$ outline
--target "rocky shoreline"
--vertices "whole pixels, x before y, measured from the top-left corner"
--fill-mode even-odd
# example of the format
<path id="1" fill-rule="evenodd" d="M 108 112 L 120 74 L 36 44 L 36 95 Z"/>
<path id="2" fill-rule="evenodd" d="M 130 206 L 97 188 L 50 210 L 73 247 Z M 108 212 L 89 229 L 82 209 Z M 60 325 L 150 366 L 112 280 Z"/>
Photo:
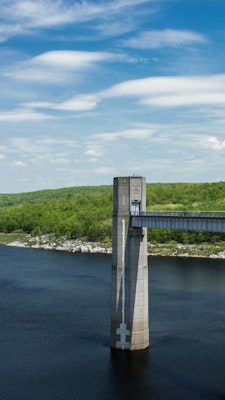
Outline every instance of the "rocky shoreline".
<path id="1" fill-rule="evenodd" d="M 17 240 L 7 244 L 9 246 L 22 247 L 26 247 L 38 249 L 53 250 L 60 251 L 64 251 L 78 253 L 89 253 L 108 254 L 112 254 L 112 248 L 103 245 L 96 242 L 87 242 L 80 239 L 75 239 L 57 238 L 53 235 L 44 235 L 40 236 L 32 237 L 34 236 L 28 236 L 26 240 L 20 241 L 22 240 Z"/>
<path id="2" fill-rule="evenodd" d="M 26 239 L 13 241 L 7 244 L 8 246 L 25 247 L 49 250 L 64 251 L 76 253 L 85 253 L 108 254 L 112 254 L 112 248 L 108 245 L 96 242 L 90 242 L 80 239 L 69 239 L 61 237 L 59 238 L 52 234 L 53 235 L 32 236 L 28 235 Z M 225 259 L 225 245 L 223 244 L 218 245 L 206 244 L 176 244 L 156 244 L 148 243 L 148 256 L 162 256 L 185 257 L 191 257 L 212 258 Z"/>

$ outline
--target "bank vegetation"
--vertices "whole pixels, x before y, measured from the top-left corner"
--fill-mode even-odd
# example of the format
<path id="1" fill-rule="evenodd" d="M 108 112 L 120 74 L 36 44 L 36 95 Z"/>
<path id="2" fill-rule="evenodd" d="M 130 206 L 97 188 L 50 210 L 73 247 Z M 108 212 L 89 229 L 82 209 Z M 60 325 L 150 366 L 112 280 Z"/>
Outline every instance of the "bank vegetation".
<path id="1" fill-rule="evenodd" d="M 0 194 L 0 243 L 7 242 L 6 235 L 28 235 L 32 237 L 39 237 L 43 235 L 53 235 L 57 238 L 62 237 L 69 239 L 80 239 L 92 242 L 99 242 L 110 247 L 111 243 L 113 197 L 113 186 L 84 186 L 51 190 L 47 190 L 16 194 Z M 202 210 L 225 211 L 225 182 L 218 182 L 214 183 L 163 183 L 147 184 L 147 210 Z M 175 243 L 192 245 L 205 243 L 216 244 L 225 242 L 225 234 L 219 233 L 190 232 L 186 231 L 161 229 L 148 229 L 148 240 L 152 245 L 163 244 L 173 245 Z"/>

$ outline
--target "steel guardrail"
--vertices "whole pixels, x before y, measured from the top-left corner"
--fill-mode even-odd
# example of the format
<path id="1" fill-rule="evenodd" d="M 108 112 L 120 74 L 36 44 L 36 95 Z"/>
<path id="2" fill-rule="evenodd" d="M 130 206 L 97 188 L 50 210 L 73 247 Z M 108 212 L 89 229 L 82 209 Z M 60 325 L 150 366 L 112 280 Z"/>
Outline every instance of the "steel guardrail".
<path id="1" fill-rule="evenodd" d="M 185 218 L 183 217 L 202 218 L 225 218 L 225 211 L 194 211 L 196 210 L 190 211 L 185 211 L 187 210 L 181 211 L 152 211 L 146 210 L 148 211 L 139 211 L 139 214 L 135 213 L 135 214 L 131 213 L 131 216 L 139 216 L 160 217 L 180 217 Z"/>

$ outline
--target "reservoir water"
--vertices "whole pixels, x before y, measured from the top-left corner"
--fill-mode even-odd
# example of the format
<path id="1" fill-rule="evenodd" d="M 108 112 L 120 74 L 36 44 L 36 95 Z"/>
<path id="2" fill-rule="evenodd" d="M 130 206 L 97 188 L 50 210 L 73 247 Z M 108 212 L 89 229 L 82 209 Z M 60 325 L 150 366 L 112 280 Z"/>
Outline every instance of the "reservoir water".
<path id="1" fill-rule="evenodd" d="M 0 246 L 0 400 L 121 400 L 125 399 L 174 400 L 225 400 L 225 260 L 149 257 L 150 348 L 144 351 L 130 352 L 112 351 L 109 346 L 110 316 L 110 291 L 111 257 L 103 255 L 79 254 L 52 251 L 16 248 Z"/>

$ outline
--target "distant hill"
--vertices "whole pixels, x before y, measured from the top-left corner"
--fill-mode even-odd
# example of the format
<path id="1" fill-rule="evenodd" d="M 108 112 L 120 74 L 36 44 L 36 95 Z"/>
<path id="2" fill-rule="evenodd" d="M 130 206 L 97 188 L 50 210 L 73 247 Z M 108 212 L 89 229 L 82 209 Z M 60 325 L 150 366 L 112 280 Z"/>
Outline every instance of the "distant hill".
<path id="1" fill-rule="evenodd" d="M 213 183 L 172 183 L 164 184 L 166 183 L 147 184 L 147 208 L 152 209 L 178 209 L 215 210 L 225 210 L 225 182 L 215 182 Z"/>
<path id="2" fill-rule="evenodd" d="M 75 187 L 16 194 L 0 194 L 0 232 L 22 232 L 37 235 L 48 233 L 53 233 L 59 236 L 65 236 L 69 238 L 77 238 L 82 237 L 92 240 L 109 242 L 111 238 L 112 210 L 113 206 L 113 186 L 83 186 Z M 147 184 L 147 209 L 182 210 L 225 210 L 225 182 L 217 182 L 215 183 L 163 183 Z M 182 242 L 195 242 L 225 240 L 224 234 L 213 234 L 209 233 L 159 230 L 155 229 L 148 232 L 150 241 L 166 242 L 171 240 Z"/>
<path id="3" fill-rule="evenodd" d="M 73 196 L 82 195 L 88 195 L 99 192 L 103 193 L 112 191 L 112 186 L 102 185 L 104 186 L 83 186 L 46 190 L 14 194 L 0 194 L 0 206 L 11 206 L 19 204 L 27 204 L 42 203 L 46 201 L 55 200 L 62 198 L 65 198 Z"/>

